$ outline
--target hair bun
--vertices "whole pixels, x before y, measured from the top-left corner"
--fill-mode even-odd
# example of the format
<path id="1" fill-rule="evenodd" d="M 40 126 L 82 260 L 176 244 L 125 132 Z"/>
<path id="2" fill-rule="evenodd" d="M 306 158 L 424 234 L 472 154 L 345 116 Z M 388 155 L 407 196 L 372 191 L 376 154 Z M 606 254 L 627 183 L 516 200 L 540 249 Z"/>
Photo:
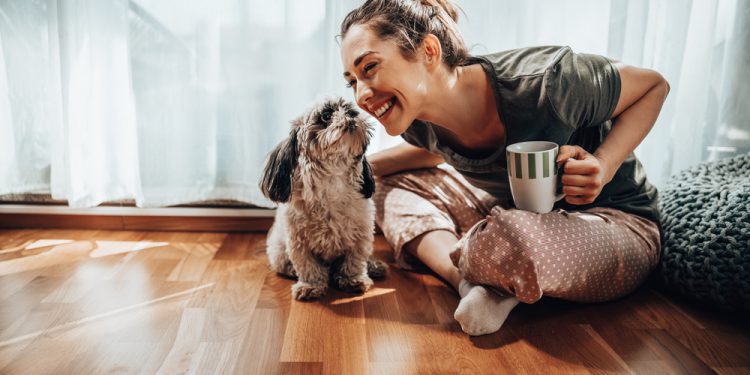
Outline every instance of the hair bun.
<path id="1" fill-rule="evenodd" d="M 456 7 L 448 0 L 417 0 L 424 6 L 437 7 L 443 9 L 444 12 L 450 16 L 453 21 L 456 22 L 458 21 L 458 13 Z"/>
<path id="2" fill-rule="evenodd" d="M 341 23 L 341 37 L 344 38 L 350 27 L 359 24 L 368 26 L 382 40 L 392 40 L 397 44 L 403 55 L 408 58 L 414 57 L 418 49 L 428 34 L 434 35 L 440 41 L 442 61 L 452 70 L 466 61 L 469 55 L 456 21 L 458 17 L 457 6 L 454 6 L 451 0 L 368 0 L 348 14 Z"/>

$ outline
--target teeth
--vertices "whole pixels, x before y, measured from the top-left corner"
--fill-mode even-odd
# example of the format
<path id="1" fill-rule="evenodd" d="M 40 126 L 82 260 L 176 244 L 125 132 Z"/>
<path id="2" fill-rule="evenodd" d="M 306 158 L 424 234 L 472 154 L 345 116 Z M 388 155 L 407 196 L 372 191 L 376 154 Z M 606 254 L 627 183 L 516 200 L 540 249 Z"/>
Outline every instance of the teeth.
<path id="1" fill-rule="evenodd" d="M 393 105 L 394 101 L 392 98 L 391 100 L 386 103 L 382 106 L 374 111 L 374 112 L 378 118 L 379 117 L 385 112 Z"/>

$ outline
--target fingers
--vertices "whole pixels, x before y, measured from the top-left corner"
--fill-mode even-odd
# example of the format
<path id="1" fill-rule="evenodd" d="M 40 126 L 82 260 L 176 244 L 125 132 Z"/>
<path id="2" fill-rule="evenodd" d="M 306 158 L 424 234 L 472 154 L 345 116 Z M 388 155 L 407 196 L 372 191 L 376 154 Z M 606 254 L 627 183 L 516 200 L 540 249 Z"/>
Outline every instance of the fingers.
<path id="1" fill-rule="evenodd" d="M 558 163 L 564 162 L 569 159 L 583 159 L 586 154 L 589 154 L 584 149 L 578 146 L 565 145 L 560 147 L 556 161 Z"/>
<path id="2" fill-rule="evenodd" d="M 563 186 L 562 191 L 566 196 L 585 196 L 590 195 L 594 193 L 593 189 L 587 187 L 571 186 Z"/>
<path id="3" fill-rule="evenodd" d="M 565 201 L 570 204 L 577 205 L 584 205 L 593 203 L 596 197 L 594 196 L 588 195 L 590 196 L 567 196 L 565 197 Z"/>
<path id="4" fill-rule="evenodd" d="M 602 179 L 602 165 L 598 159 L 584 149 L 578 146 L 565 145 L 560 148 L 556 162 L 559 164 L 564 164 L 563 174 L 561 181 L 563 186 L 562 191 L 566 196 L 565 201 L 570 204 L 577 205 L 584 205 L 592 203 L 600 193 L 603 187 L 604 183 Z"/>
<path id="5" fill-rule="evenodd" d="M 565 195 L 565 201 L 571 204 L 579 205 L 592 203 L 598 195 L 601 189 L 591 186 L 569 186 L 565 185 L 567 186 L 563 186 L 562 191 Z"/>
<path id="6" fill-rule="evenodd" d="M 564 170 L 561 182 L 563 185 L 562 192 L 566 195 L 565 200 L 567 203 L 575 205 L 583 205 L 593 203 L 595 199 L 601 191 L 602 184 L 599 178 L 601 167 L 595 157 L 580 147 L 576 146 L 562 146 L 558 157 L 558 161 L 565 160 Z"/>
<path id="7" fill-rule="evenodd" d="M 579 175 L 595 175 L 601 172 L 601 167 L 599 161 L 594 156 L 578 146 L 562 146 L 557 159 L 557 164 L 564 164 L 564 174 Z"/>
<path id="8" fill-rule="evenodd" d="M 592 175 L 597 174 L 602 170 L 599 164 L 591 154 L 587 154 L 583 160 L 569 160 L 565 163 L 564 172 L 566 174 L 588 175 Z"/>
<path id="9" fill-rule="evenodd" d="M 596 188 L 600 188 L 602 184 L 594 175 L 575 175 L 567 174 L 567 170 L 565 175 L 563 175 L 561 181 L 563 186 L 586 187 Z"/>

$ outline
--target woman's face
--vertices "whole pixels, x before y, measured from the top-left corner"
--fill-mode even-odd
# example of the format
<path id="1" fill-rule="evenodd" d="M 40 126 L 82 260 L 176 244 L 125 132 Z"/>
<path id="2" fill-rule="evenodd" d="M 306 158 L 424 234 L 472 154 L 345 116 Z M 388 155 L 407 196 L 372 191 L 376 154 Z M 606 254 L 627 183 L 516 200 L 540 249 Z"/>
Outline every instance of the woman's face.
<path id="1" fill-rule="evenodd" d="M 429 75 L 424 63 L 424 57 L 418 52 L 415 61 L 407 60 L 393 41 L 380 39 L 369 27 L 359 24 L 351 27 L 342 41 L 341 54 L 344 71 L 344 78 L 354 91 L 357 104 L 380 122 L 384 127 L 389 135 L 396 136 L 402 134 L 421 113 L 427 92 Z"/>

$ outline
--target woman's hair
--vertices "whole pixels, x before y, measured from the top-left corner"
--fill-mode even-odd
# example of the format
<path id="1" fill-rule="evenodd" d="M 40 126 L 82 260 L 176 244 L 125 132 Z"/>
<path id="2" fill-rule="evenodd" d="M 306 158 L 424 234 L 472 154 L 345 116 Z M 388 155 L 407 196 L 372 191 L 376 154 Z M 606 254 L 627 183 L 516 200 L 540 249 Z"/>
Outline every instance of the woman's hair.
<path id="1" fill-rule="evenodd" d="M 342 22 L 340 35 L 342 39 L 353 25 L 361 24 L 369 27 L 382 39 L 394 40 L 397 44 L 405 57 L 410 59 L 414 57 L 425 36 L 430 33 L 436 36 L 441 44 L 443 61 L 452 69 L 459 65 L 467 59 L 469 54 L 456 24 L 458 16 L 455 6 L 451 4 L 449 0 L 367 0 L 364 4 L 350 12 Z"/>

